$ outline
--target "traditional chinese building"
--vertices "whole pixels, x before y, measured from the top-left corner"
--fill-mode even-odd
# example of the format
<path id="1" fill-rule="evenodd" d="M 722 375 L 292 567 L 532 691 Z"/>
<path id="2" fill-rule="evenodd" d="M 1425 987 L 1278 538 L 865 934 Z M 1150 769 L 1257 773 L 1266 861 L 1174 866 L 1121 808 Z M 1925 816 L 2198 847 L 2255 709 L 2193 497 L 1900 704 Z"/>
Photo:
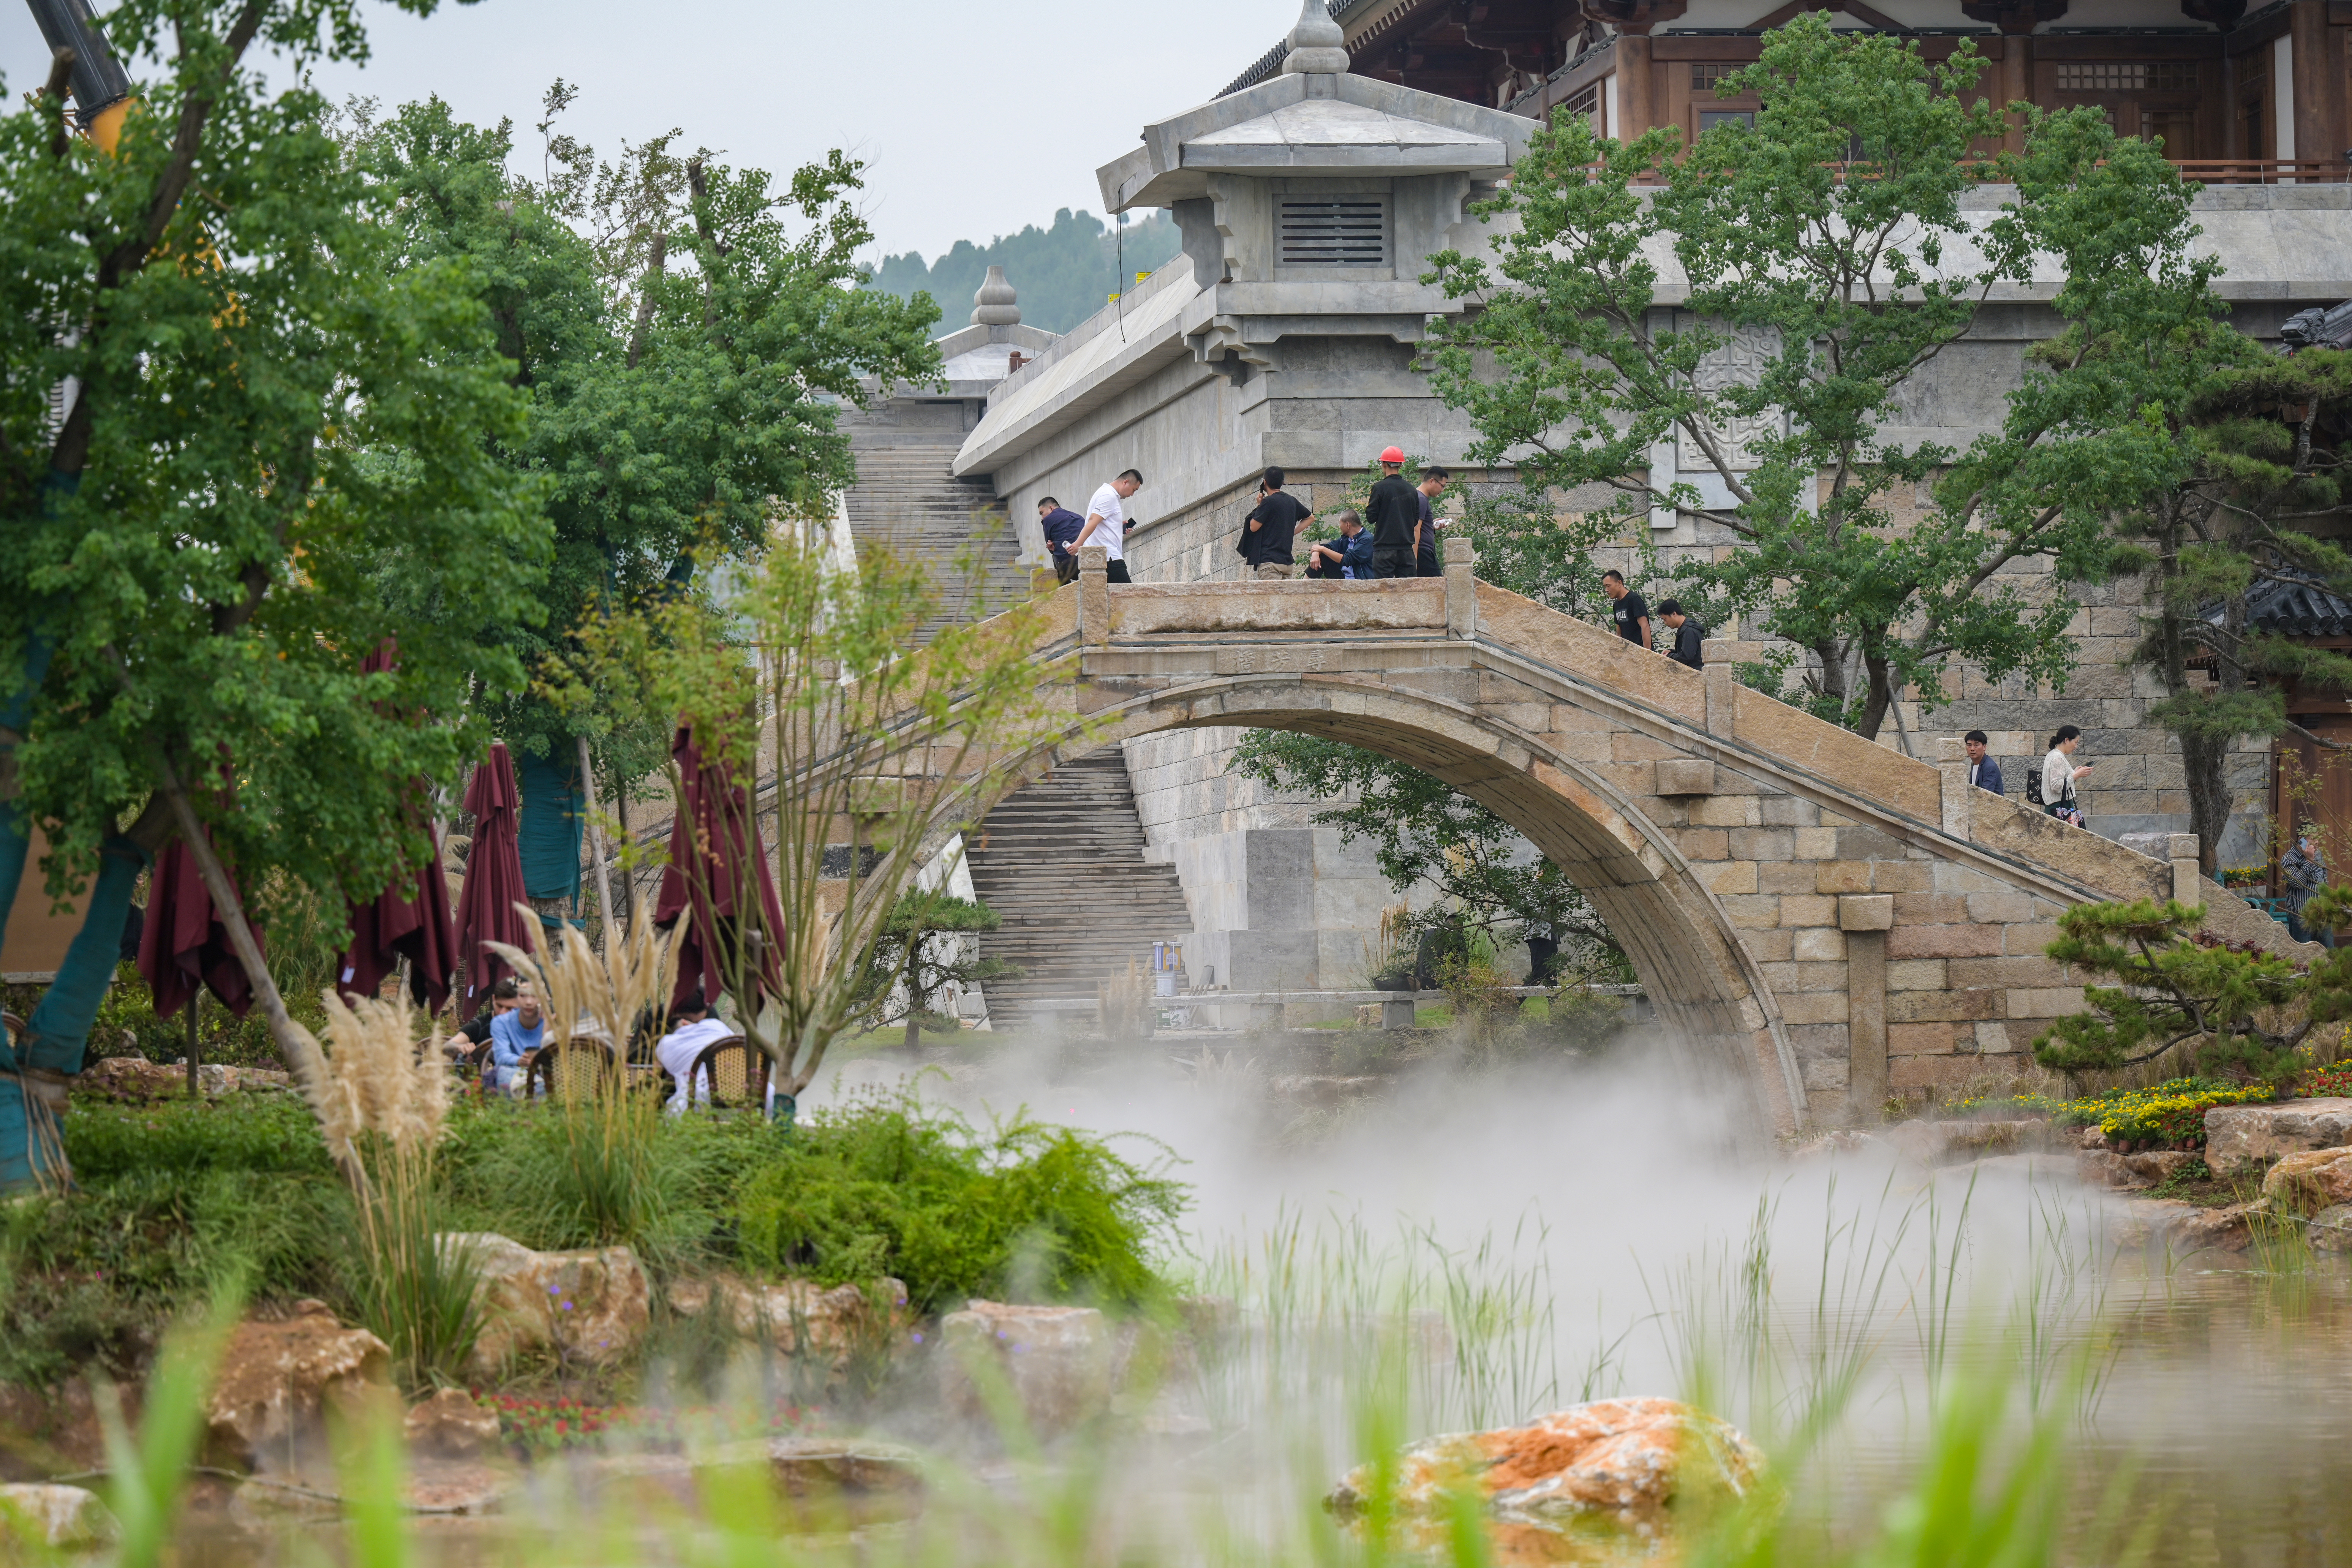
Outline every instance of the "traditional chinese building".
<path id="1" fill-rule="evenodd" d="M 1716 120 L 1754 115 L 1753 99 L 1718 97 L 1720 80 L 1759 56 L 1762 32 L 1806 10 L 1828 11 L 1838 26 L 1916 37 L 1929 58 L 1946 58 L 1965 38 L 1988 63 L 1978 88 L 1996 102 L 2025 100 L 2050 110 L 2095 105 L 2120 132 L 2162 138 L 2168 153 L 2207 182 L 2341 179 L 2352 133 L 2352 5 L 2341 0 L 2282 0 L 2250 11 L 2244 0 L 1890 0 L 1880 1 L 1654 0 L 1329 0 L 1353 73 L 1544 121 L 1559 108 L 1591 115 L 1597 132 L 1626 139 L 1657 126 L 1679 127 L 1688 141 Z M 1277 44 L 1223 89 L 1236 92 L 1278 73 L 1286 49 Z"/>

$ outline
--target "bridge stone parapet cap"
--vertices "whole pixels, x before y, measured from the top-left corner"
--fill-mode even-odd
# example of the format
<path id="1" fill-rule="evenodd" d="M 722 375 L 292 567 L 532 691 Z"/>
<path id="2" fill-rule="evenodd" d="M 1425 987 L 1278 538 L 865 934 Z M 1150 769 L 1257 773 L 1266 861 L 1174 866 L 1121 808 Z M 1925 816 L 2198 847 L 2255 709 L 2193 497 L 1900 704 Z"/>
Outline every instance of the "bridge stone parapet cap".
<path id="1" fill-rule="evenodd" d="M 1428 577 L 1374 584 L 1265 581 L 1121 585 L 1110 596 L 1110 630 L 1115 637 L 1130 637 L 1159 634 L 1261 632 L 1278 635 L 1336 631 L 1430 630 L 1445 625 L 1444 580 Z"/>

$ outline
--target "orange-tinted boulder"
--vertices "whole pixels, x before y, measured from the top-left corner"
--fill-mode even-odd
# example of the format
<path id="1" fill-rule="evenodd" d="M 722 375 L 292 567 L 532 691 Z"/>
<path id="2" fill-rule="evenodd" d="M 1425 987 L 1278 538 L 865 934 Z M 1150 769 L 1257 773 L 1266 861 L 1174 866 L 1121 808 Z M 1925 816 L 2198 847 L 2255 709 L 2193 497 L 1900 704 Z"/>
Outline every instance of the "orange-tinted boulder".
<path id="1" fill-rule="evenodd" d="M 1427 1437 L 1408 1447 L 1400 1457 L 1393 1511 L 1413 1545 L 1437 1545 L 1443 1538 L 1451 1500 L 1467 1489 L 1484 1501 L 1497 1560 L 1514 1564 L 1585 1562 L 1606 1552 L 1611 1539 L 1654 1540 L 1693 1508 L 1736 1502 L 1749 1493 L 1762 1470 L 1761 1454 L 1735 1427 L 1686 1404 L 1662 1398 L 1627 1398 L 1594 1402 L 1549 1415 L 1523 1427 Z M 1376 1471 L 1368 1464 L 1348 1473 L 1326 1501 L 1342 1519 L 1354 1520 L 1366 1511 Z"/>

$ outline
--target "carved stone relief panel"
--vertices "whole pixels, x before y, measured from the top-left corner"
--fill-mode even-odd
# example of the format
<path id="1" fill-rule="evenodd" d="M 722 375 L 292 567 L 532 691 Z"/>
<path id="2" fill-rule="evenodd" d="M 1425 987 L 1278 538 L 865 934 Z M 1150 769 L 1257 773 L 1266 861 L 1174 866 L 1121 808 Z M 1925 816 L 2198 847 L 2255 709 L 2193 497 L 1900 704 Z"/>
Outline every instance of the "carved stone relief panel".
<path id="1" fill-rule="evenodd" d="M 1694 378 L 1697 389 L 1707 394 L 1758 384 L 1780 349 L 1779 334 L 1773 329 L 1751 326 L 1730 329 L 1727 342 L 1702 357 Z M 1725 466 L 1735 471 L 1749 471 L 1761 466 L 1752 444 L 1762 437 L 1782 433 L 1782 416 L 1770 411 L 1752 416 L 1731 416 L 1710 427 L 1724 455 Z M 1676 468 L 1685 473 L 1714 468 L 1702 445 L 1685 430 L 1676 430 Z M 1690 318 L 1678 318 L 1677 327 L 1688 331 Z"/>

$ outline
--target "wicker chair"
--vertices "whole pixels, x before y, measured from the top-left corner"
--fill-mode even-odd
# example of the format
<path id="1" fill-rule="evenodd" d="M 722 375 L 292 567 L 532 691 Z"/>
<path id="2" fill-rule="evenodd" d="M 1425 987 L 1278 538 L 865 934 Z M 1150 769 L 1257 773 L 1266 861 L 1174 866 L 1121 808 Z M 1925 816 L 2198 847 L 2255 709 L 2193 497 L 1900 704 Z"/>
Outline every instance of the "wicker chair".
<path id="1" fill-rule="evenodd" d="M 746 1105 L 763 1108 L 766 1098 L 769 1060 L 766 1053 L 752 1047 L 740 1033 L 713 1042 L 699 1052 L 688 1071 L 688 1103 L 720 1107 Z"/>
<path id="2" fill-rule="evenodd" d="M 528 1055 L 523 1070 L 528 1097 L 599 1094 L 620 1077 L 612 1049 L 602 1040 L 585 1037 L 578 1037 L 561 1042 L 551 1042 Z"/>

